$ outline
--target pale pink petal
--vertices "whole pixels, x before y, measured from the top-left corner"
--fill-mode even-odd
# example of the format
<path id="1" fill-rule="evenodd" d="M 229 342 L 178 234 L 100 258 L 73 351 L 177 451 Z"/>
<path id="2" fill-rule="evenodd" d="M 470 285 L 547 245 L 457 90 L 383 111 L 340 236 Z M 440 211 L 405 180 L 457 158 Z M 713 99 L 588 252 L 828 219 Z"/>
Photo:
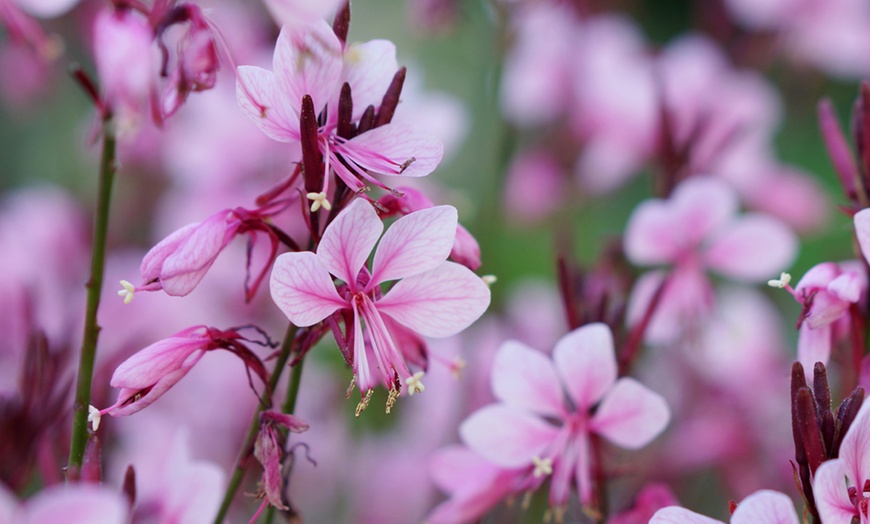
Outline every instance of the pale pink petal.
<path id="1" fill-rule="evenodd" d="M 20 7 L 36 17 L 45 18 L 51 18 L 61 15 L 70 9 L 80 0 L 14 0 L 13 3 L 15 3 Z"/>
<path id="2" fill-rule="evenodd" d="M 748 496 L 740 502 L 731 519 L 731 524 L 800 524 L 793 501 L 783 493 L 770 490 L 760 490 Z"/>
<path id="3" fill-rule="evenodd" d="M 162 289 L 168 294 L 174 296 L 184 296 L 191 292 L 204 277 L 221 251 L 234 234 L 235 230 L 232 225 L 228 224 L 227 216 L 222 212 L 216 214 L 199 224 L 184 241 L 178 244 L 177 248 L 163 260 L 159 278 Z"/>
<path id="4" fill-rule="evenodd" d="M 264 3 L 275 21 L 281 26 L 286 25 L 294 25 L 311 23 L 323 18 L 331 18 L 332 15 L 344 1 L 342 0 L 264 0 Z"/>
<path id="5" fill-rule="evenodd" d="M 163 375 L 154 383 L 147 386 L 147 391 L 143 392 L 146 388 L 138 387 L 123 387 L 119 393 L 118 398 L 115 404 L 105 411 L 115 417 L 131 415 L 140 411 L 152 404 L 184 377 L 190 370 L 204 355 L 206 351 L 198 351 L 189 355 L 187 359 L 182 362 L 178 368 Z"/>
<path id="6" fill-rule="evenodd" d="M 328 271 L 354 288 L 359 273 L 383 231 L 383 225 L 372 205 L 363 199 L 355 199 L 325 230 L 317 250 L 317 256 Z"/>
<path id="7" fill-rule="evenodd" d="M 798 245 L 796 236 L 785 224 L 774 218 L 759 214 L 747 214 L 733 222 L 719 232 L 711 242 L 704 256 L 706 264 L 712 269 L 732 278 L 749 281 L 763 281 L 780 272 L 791 264 L 796 254 Z"/>
<path id="8" fill-rule="evenodd" d="M 117 388 L 145 388 L 152 385 L 163 376 L 181 367 L 184 362 L 194 351 L 204 348 L 209 342 L 208 338 L 171 337 L 159 341 L 137 352 L 118 366 L 112 376 L 110 386 Z"/>
<path id="9" fill-rule="evenodd" d="M 115 523 L 123 524 L 128 522 L 129 505 L 120 490 L 89 484 L 76 484 L 74 485 L 59 485 L 45 489 L 26 502 L 23 521 L 29 524 L 47 524 L 51 523 L 78 524 L 111 524 Z"/>
<path id="10" fill-rule="evenodd" d="M 338 309 L 349 306 L 338 294 L 332 279 L 315 254 L 308 252 L 282 254 L 276 259 L 271 275 L 270 286 L 272 299 L 293 324 L 301 327 L 310 326 L 324 319 Z"/>
<path id="11" fill-rule="evenodd" d="M 279 35 L 273 59 L 273 69 L 281 89 L 281 94 L 287 98 L 288 102 L 299 115 L 303 95 L 310 95 L 313 101 L 315 112 L 320 113 L 334 92 L 340 88 L 339 82 L 342 69 L 342 53 L 341 44 L 330 26 L 322 19 L 308 25 L 300 26 L 285 26 Z"/>
<path id="12" fill-rule="evenodd" d="M 832 327 L 830 324 L 813 328 L 804 322 L 799 331 L 799 335 L 797 347 L 797 359 L 802 365 L 809 381 L 811 382 L 813 375 L 813 369 L 816 362 L 820 362 L 827 365 L 830 357 L 832 346 Z"/>
<path id="13" fill-rule="evenodd" d="M 372 173 L 413 177 L 420 177 L 430 174 L 439 164 L 443 155 L 443 144 L 413 127 L 396 123 L 390 123 L 361 134 L 335 149 L 362 168 Z"/>
<path id="14" fill-rule="evenodd" d="M 816 265 L 806 272 L 795 287 L 795 290 L 799 292 L 810 292 L 817 288 L 826 288 L 832 280 L 836 278 L 840 273 L 840 269 L 836 263 L 832 262 L 825 262 Z"/>
<path id="15" fill-rule="evenodd" d="M 398 68 L 395 45 L 387 40 L 372 40 L 364 43 L 353 44 L 346 49 L 344 56 L 344 67 L 342 73 L 342 83 L 347 82 L 351 88 L 353 103 L 353 115 L 352 120 L 357 121 L 369 105 L 379 108 L 382 100 Z"/>
<path id="16" fill-rule="evenodd" d="M 585 431 L 577 437 L 577 451 L 575 475 L 581 504 L 587 505 L 592 501 L 593 489 L 589 443 L 589 434 Z"/>
<path id="17" fill-rule="evenodd" d="M 372 266 L 371 287 L 385 281 L 395 280 L 431 270 L 446 260 L 452 248 L 456 232 L 458 217 L 456 209 L 451 206 L 443 205 L 417 211 L 400 218 L 393 223 L 383 236 L 374 255 Z"/>
<path id="18" fill-rule="evenodd" d="M 481 257 L 479 244 L 472 234 L 466 228 L 461 225 L 457 225 L 453 245 L 449 255 L 451 259 L 467 267 L 475 272 L 481 265 Z"/>
<path id="19" fill-rule="evenodd" d="M 683 240 L 680 236 L 678 226 L 671 210 L 666 202 L 659 200 L 652 200 L 641 203 L 634 211 L 628 221 L 624 238 L 624 248 L 627 258 L 636 265 L 653 265 L 674 262 L 683 248 Z"/>
<path id="20" fill-rule="evenodd" d="M 464 266 L 450 262 L 445 262 L 433 270 L 406 278 L 397 282 L 384 298 L 377 302 L 376 306 L 379 311 L 388 315 L 400 323 L 424 336 L 439 338 L 453 335 L 463 330 L 480 317 L 484 313 L 490 302 L 490 290 L 484 281 Z"/>
<path id="21" fill-rule="evenodd" d="M 827 288 L 829 292 L 840 300 L 853 303 L 857 303 L 860 297 L 862 291 L 863 285 L 862 279 L 855 273 L 848 271 L 841 274 L 829 283 Z"/>
<path id="22" fill-rule="evenodd" d="M 813 480 L 813 488 L 815 503 L 822 521 L 826 524 L 851 524 L 852 520 L 857 514 L 856 510 L 849 497 L 845 480 L 847 473 L 846 465 L 844 459 L 835 459 L 822 463 L 816 471 Z"/>
<path id="23" fill-rule="evenodd" d="M 557 436 L 559 429 L 545 422 L 541 419 L 525 411 L 500 404 L 495 404 L 480 409 L 463 422 L 459 429 L 462 440 L 468 447 L 486 459 L 501 467 L 510 468 L 522 467 L 532 463 L 532 458 L 536 456 L 540 457 Z"/>
<path id="24" fill-rule="evenodd" d="M 865 260 L 870 260 L 870 208 L 863 209 L 854 215 L 854 224 L 856 236 L 863 256 Z"/>
<path id="25" fill-rule="evenodd" d="M 238 66 L 237 71 L 236 93 L 239 106 L 269 138 L 280 142 L 296 141 L 300 140 L 299 127 L 299 116 L 289 102 L 287 96 L 283 93 L 276 77 L 272 72 L 255 66 Z"/>
<path id="26" fill-rule="evenodd" d="M 719 179 L 706 176 L 695 176 L 684 181 L 677 187 L 671 197 L 670 201 L 680 225 L 679 233 L 686 238 L 685 242 L 690 245 L 696 244 L 727 223 L 738 210 L 739 200 L 737 193 L 726 183 Z"/>
<path id="27" fill-rule="evenodd" d="M 812 305 L 804 321 L 810 328 L 818 329 L 831 324 L 839 319 L 845 318 L 851 303 L 841 300 L 823 289 L 813 295 Z"/>
<path id="28" fill-rule="evenodd" d="M 852 485 L 864 486 L 866 480 L 870 480 L 870 402 L 864 402 L 858 414 L 850 426 L 842 442 L 838 457 L 843 460 L 848 475 Z"/>
<path id="29" fill-rule="evenodd" d="M 630 449 L 637 449 L 646 445 L 658 436 L 667 425 L 670 419 L 670 411 L 664 398 L 632 378 L 621 378 L 610 390 L 602 401 L 590 422 L 590 430 L 595 431 L 619 446 Z"/>
<path id="30" fill-rule="evenodd" d="M 533 349 L 517 341 L 510 340 L 503 344 L 496 355 L 493 362 L 491 376 L 492 390 L 496 398 L 512 406 L 543 415 L 563 416 L 565 412 L 563 391 L 558 376 L 550 358 L 542 352 Z"/>
<path id="31" fill-rule="evenodd" d="M 717 520 L 704 516 L 681 507 L 673 506 L 661 509 L 655 513 L 648 524 L 723 524 L 722 521 Z"/>
<path id="32" fill-rule="evenodd" d="M 564 385 L 580 411 L 586 410 L 600 400 L 605 393 L 613 384 L 617 376 L 617 366 L 613 344 L 613 339 L 609 327 L 602 323 L 594 323 L 578 328 L 559 339 L 553 352 L 555 365 Z"/>

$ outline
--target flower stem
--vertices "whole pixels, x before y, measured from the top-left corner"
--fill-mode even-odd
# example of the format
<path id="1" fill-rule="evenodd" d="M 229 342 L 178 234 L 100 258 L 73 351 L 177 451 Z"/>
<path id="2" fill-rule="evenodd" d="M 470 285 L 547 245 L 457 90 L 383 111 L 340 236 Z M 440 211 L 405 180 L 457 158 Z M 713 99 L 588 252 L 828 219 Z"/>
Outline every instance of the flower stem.
<path id="1" fill-rule="evenodd" d="M 228 485 L 218 513 L 214 520 L 215 524 L 221 524 L 224 520 L 234 497 L 244 478 L 248 464 L 253 453 L 254 443 L 260 426 L 259 415 L 265 405 L 271 405 L 271 399 L 268 392 L 275 389 L 292 351 L 298 328 L 291 324 L 288 328 L 273 370 L 269 378 L 269 388 L 264 394 L 254 414 L 239 455 L 232 476 Z"/>
<path id="2" fill-rule="evenodd" d="M 74 415 L 67 475 L 69 480 L 77 480 L 80 471 L 88 438 L 88 410 L 90 403 L 92 381 L 97 342 L 100 328 L 97 322 L 97 315 L 103 285 L 107 231 L 112 187 L 116 170 L 115 156 L 116 148 L 116 140 L 111 117 L 107 116 L 103 120 L 103 146 L 100 167 L 98 187 L 98 199 L 95 214 L 92 245 L 90 277 L 86 285 L 87 291 L 87 300 L 85 324 L 79 364 L 75 398 L 73 409 Z"/>

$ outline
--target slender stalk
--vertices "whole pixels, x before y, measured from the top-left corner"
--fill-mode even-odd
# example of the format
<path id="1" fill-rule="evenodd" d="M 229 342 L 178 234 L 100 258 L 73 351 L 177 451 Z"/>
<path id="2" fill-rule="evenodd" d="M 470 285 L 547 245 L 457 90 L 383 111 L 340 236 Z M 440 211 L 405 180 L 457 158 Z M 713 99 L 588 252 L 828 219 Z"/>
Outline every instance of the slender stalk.
<path id="1" fill-rule="evenodd" d="M 254 443 L 260 426 L 259 417 L 263 405 L 272 405 L 268 392 L 264 392 L 260 402 L 254 414 L 243 444 L 240 450 L 232 476 L 228 485 L 219 511 L 214 520 L 215 524 L 221 524 L 224 520 L 235 495 L 243 480 L 250 459 L 253 453 Z M 283 372 L 292 351 L 298 327 L 291 324 L 288 328 L 273 370 L 269 378 L 269 386 L 268 391 L 274 391 Z"/>
<path id="2" fill-rule="evenodd" d="M 87 306 L 84 331 L 78 371 L 75 399 L 73 409 L 74 415 L 67 475 L 67 479 L 74 480 L 78 478 L 82 464 L 88 437 L 88 408 L 90 404 L 92 382 L 97 342 L 100 329 L 97 318 L 104 277 L 106 243 L 111 195 L 116 169 L 115 157 L 116 141 L 111 117 L 107 116 L 103 120 L 103 146 L 99 174 L 97 206 L 95 212 L 92 247 L 90 276 L 86 285 L 87 291 Z"/>

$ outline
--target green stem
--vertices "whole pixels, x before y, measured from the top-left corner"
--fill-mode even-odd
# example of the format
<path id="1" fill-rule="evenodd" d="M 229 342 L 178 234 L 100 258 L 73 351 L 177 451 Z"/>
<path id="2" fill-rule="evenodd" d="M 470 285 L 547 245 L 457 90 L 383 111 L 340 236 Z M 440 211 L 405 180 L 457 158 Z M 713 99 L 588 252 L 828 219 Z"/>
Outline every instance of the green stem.
<path id="1" fill-rule="evenodd" d="M 115 159 L 116 143 L 112 122 L 109 116 L 103 120 L 103 143 L 98 190 L 98 198 L 94 222 L 90 277 L 86 285 L 87 291 L 87 307 L 74 404 L 73 409 L 74 415 L 67 475 L 67 479 L 77 479 L 81 468 L 88 438 L 88 410 L 90 403 L 92 382 L 97 343 L 100 327 L 97 322 L 97 315 L 103 284 L 107 233 L 112 186 L 116 169 Z"/>
<path id="2" fill-rule="evenodd" d="M 273 370 L 269 378 L 268 391 L 264 392 L 260 402 L 254 414 L 239 455 L 230 481 L 227 488 L 219 511 L 214 520 L 215 524 L 221 524 L 225 519 L 234 497 L 244 478 L 248 463 L 253 453 L 254 443 L 260 427 L 259 416 L 263 405 L 271 405 L 271 399 L 269 393 L 274 390 L 278 383 L 291 354 L 297 330 L 297 327 L 291 324 L 288 328 Z"/>

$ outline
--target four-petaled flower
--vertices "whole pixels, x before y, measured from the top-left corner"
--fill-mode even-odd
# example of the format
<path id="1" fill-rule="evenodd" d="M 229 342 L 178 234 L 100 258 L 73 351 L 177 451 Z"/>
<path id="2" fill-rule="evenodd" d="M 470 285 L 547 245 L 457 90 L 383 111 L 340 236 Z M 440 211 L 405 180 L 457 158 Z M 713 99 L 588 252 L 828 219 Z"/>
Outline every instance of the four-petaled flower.
<path id="1" fill-rule="evenodd" d="M 588 324 L 571 332 L 557 342 L 551 358 L 516 341 L 508 341 L 500 349 L 493 364 L 492 381 L 493 394 L 502 402 L 479 409 L 459 427 L 463 441 L 480 456 L 503 468 L 527 468 L 531 474 L 526 489 L 536 489 L 551 476 L 550 504 L 559 511 L 568 504 L 572 479 L 576 484 L 582 504 L 587 505 L 592 501 L 592 469 L 601 465 L 591 464 L 590 435 L 595 433 L 624 448 L 637 449 L 651 442 L 667 425 L 671 414 L 664 399 L 632 378 L 617 379 L 617 366 L 611 332 L 605 324 Z"/>
<path id="2" fill-rule="evenodd" d="M 353 319 L 352 325 L 346 326 L 346 336 L 352 349 L 350 355 L 356 381 L 363 395 L 356 414 L 366 407 L 372 390 L 382 381 L 390 390 L 387 408 L 391 407 L 404 385 L 422 392 L 420 376 L 411 373 L 396 341 L 390 320 L 424 336 L 445 337 L 458 333 L 480 317 L 489 305 L 490 293 L 488 286 L 468 268 L 446 260 L 452 248 L 457 225 L 457 212 L 452 206 L 438 206 L 412 213 L 396 220 L 383 236 L 374 254 L 371 273 L 364 266 L 384 227 L 373 207 L 366 200 L 356 199 L 327 227 L 316 252 L 285 253 L 276 259 L 271 278 L 271 292 L 274 301 L 294 325 L 310 326 L 322 321 L 338 310 L 351 310 Z M 382 293 L 381 283 L 397 281 L 386 293 Z M 333 275 L 345 284 L 337 288 Z"/>

